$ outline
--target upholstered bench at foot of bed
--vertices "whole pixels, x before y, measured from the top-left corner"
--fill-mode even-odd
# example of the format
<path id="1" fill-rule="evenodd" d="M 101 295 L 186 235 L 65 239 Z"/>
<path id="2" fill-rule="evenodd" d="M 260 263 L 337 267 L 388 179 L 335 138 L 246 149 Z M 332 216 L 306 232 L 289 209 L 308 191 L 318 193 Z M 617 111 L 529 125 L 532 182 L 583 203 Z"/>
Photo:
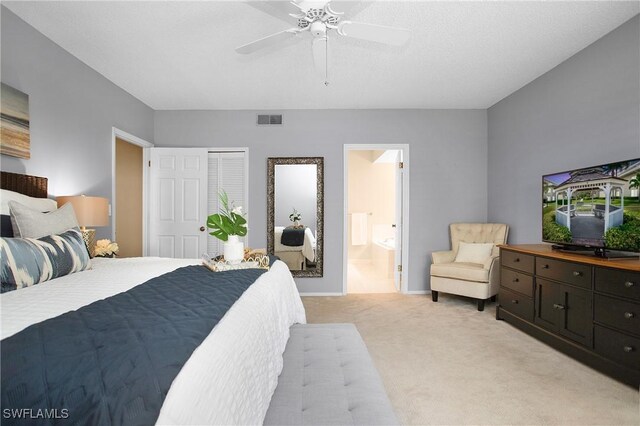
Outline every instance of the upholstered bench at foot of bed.
<path id="1" fill-rule="evenodd" d="M 359 333 L 353 324 L 306 324 L 291 326 L 291 335 L 284 353 L 284 366 L 264 422 L 265 425 L 397 425 L 398 421 L 394 413 L 382 382 Z"/>

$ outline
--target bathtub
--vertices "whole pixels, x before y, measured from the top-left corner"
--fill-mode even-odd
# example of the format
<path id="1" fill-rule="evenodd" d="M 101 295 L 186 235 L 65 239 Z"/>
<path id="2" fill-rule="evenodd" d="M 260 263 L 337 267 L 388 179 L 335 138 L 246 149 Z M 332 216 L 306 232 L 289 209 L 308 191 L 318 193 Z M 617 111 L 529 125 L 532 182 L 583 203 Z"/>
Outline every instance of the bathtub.
<path id="1" fill-rule="evenodd" d="M 385 239 L 373 239 L 372 252 L 372 257 L 375 266 L 381 275 L 387 278 L 393 279 L 395 270 L 394 264 L 395 264 L 395 238 L 387 238 Z"/>
<path id="2" fill-rule="evenodd" d="M 395 238 L 385 238 L 387 239 L 379 240 L 373 240 L 373 243 L 378 246 L 383 248 L 383 249 L 395 251 Z"/>

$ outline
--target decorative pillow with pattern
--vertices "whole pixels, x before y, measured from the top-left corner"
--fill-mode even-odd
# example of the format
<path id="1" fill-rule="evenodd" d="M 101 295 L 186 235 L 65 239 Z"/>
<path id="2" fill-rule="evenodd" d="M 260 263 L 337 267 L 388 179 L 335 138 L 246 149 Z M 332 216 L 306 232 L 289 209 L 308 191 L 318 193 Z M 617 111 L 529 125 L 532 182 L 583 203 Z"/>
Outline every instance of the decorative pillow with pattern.
<path id="1" fill-rule="evenodd" d="M 60 234 L 43 237 L 39 239 L 27 238 L 0 238 L 0 280 L 2 293 L 34 285 L 42 282 L 90 268 L 90 260 L 80 229 L 74 228 Z"/>

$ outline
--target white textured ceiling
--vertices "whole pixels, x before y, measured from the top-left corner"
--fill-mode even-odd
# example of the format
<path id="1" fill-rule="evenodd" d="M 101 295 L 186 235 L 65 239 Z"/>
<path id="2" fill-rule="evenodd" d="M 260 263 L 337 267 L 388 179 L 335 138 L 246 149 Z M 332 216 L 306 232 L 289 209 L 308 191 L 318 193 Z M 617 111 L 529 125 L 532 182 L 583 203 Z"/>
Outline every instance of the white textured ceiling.
<path id="1" fill-rule="evenodd" d="M 279 19 L 274 16 L 283 4 L 258 3 L 252 6 L 239 1 L 177 2 L 3 2 L 9 9 L 82 61 L 154 109 L 262 109 L 353 108 L 487 108 L 547 71 L 617 27 L 640 11 L 638 1 L 550 2 L 362 2 L 356 5 L 333 2 L 335 10 L 352 8 L 346 19 L 412 29 L 412 36 L 408 44 L 400 48 L 345 38 L 329 38 L 329 87 L 314 73 L 309 34 L 278 46 L 247 56 L 235 53 L 235 47 L 295 25 L 295 20 L 284 15 Z"/>

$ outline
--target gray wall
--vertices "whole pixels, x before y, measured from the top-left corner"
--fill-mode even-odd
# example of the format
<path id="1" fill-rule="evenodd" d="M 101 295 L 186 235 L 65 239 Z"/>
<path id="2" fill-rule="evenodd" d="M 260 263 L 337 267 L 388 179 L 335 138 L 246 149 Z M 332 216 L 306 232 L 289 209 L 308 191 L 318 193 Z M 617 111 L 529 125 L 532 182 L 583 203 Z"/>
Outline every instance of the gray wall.
<path id="1" fill-rule="evenodd" d="M 1 15 L 1 78 L 2 82 L 29 95 L 31 144 L 31 158 L 26 160 L 4 155 L 0 156 L 0 168 L 4 171 L 44 176 L 49 178 L 49 191 L 52 196 L 84 194 L 112 198 L 111 190 L 112 168 L 112 125 L 149 141 L 153 140 L 153 110 L 84 64 L 27 24 L 6 8 L 2 6 Z M 111 227 L 97 228 L 98 237 L 111 238 Z"/>
<path id="2" fill-rule="evenodd" d="M 488 109 L 488 144 L 489 148 L 488 171 L 488 221 L 509 223 L 510 227 L 510 243 L 536 243 L 541 241 L 541 175 L 620 160 L 640 157 L 640 22 L 637 16 L 542 76 Z"/>
<path id="3" fill-rule="evenodd" d="M 297 165 L 275 165 L 275 210 L 274 214 L 275 218 L 274 226 L 289 226 L 294 224 L 288 219 L 294 208 L 301 214 L 302 218 L 301 223 L 309 228 L 316 236 L 317 222 L 316 218 L 317 202 L 317 166 L 310 164 L 301 164 Z"/>
<path id="4" fill-rule="evenodd" d="M 429 252 L 449 248 L 448 223 L 456 221 L 486 221 L 487 203 L 486 171 L 487 163 L 487 120 L 485 110 L 288 110 L 284 112 L 284 126 L 258 127 L 255 123 L 255 111 L 155 111 L 155 146 L 249 147 L 250 170 L 249 177 L 250 204 L 249 219 L 251 224 L 249 244 L 254 247 L 266 247 L 266 158 L 274 156 L 325 156 L 325 269 L 323 278 L 296 279 L 299 289 L 304 292 L 342 292 L 343 170 L 343 144 L 410 143 L 411 176 L 411 221 L 409 287 L 413 292 L 428 289 Z"/>

